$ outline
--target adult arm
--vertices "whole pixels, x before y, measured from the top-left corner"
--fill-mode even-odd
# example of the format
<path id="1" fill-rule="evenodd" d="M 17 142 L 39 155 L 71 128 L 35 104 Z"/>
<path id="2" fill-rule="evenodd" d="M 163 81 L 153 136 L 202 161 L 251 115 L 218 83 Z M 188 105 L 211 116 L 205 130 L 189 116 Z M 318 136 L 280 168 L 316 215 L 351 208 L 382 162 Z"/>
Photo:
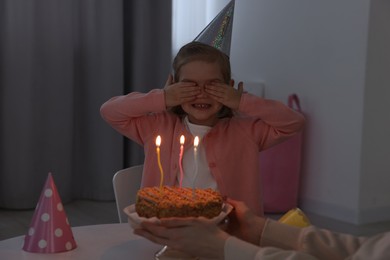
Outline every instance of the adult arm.
<path id="1" fill-rule="evenodd" d="M 320 229 L 314 226 L 310 226 L 305 228 L 294 227 L 271 220 L 267 220 L 262 233 L 260 245 L 262 247 L 275 247 L 287 250 L 293 250 L 305 253 L 316 257 L 319 259 L 345 259 L 356 252 L 367 239 L 364 237 L 357 237 L 352 235 L 334 232 L 330 231 L 331 230 Z"/>
<path id="2" fill-rule="evenodd" d="M 243 260 L 278 260 L 282 259 L 287 260 L 319 260 L 315 257 L 302 252 L 295 251 L 289 250 L 284 250 L 279 248 L 271 247 L 260 247 L 244 241 L 237 238 L 231 235 L 226 241 L 224 251 L 225 260 L 234 260 L 238 259 Z"/>
<path id="3" fill-rule="evenodd" d="M 379 234 L 370 238 L 364 237 L 357 237 L 352 235 L 339 233 L 317 228 L 313 226 L 302 228 L 293 227 L 277 222 L 268 219 L 263 230 L 260 246 L 249 243 L 232 236 L 228 237 L 225 243 L 224 254 L 226 260 L 234 259 L 251 260 L 255 259 L 270 260 L 284 259 L 291 260 L 325 260 L 330 259 L 334 260 L 341 259 L 384 259 L 390 255 L 390 232 Z"/>

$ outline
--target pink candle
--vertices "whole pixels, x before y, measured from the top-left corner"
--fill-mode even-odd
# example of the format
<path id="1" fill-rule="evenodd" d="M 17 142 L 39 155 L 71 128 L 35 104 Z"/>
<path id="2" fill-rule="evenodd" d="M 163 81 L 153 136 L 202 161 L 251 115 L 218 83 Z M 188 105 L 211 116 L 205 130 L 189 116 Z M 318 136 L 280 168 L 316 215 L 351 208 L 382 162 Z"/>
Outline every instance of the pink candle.
<path id="1" fill-rule="evenodd" d="M 195 196 L 195 192 L 194 191 L 196 183 L 196 179 L 198 174 L 198 161 L 197 150 L 199 143 L 199 137 L 197 136 L 195 136 L 194 141 L 194 162 L 195 168 L 193 186 L 193 196 Z"/>
<path id="2" fill-rule="evenodd" d="M 183 171 L 183 167 L 182 162 L 183 158 L 184 146 L 185 139 L 184 135 L 181 135 L 180 140 L 180 145 L 181 143 L 180 150 L 179 161 L 180 175 L 180 179 L 179 184 L 180 182 L 180 188 L 182 188 L 183 174 L 184 176 Z"/>
<path id="3" fill-rule="evenodd" d="M 160 156 L 160 152 L 161 138 L 159 134 L 156 139 L 156 148 L 158 165 L 160 170 L 160 189 L 162 190 L 164 175 L 161 163 Z"/>

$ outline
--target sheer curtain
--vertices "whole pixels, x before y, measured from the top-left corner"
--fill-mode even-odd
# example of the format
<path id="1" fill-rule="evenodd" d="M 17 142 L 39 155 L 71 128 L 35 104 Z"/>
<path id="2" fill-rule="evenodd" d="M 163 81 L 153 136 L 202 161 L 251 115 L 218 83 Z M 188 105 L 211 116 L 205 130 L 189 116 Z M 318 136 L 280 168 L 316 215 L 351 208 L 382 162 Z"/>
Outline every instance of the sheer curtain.
<path id="1" fill-rule="evenodd" d="M 99 112 L 100 105 L 110 97 L 136 90 L 146 91 L 151 88 L 163 86 L 170 68 L 171 56 L 171 0 L 158 1 L 150 0 L 127 1 L 123 0 L 66 0 L 0 0 L 0 207 L 20 209 L 35 207 L 48 173 L 51 172 L 64 204 L 75 198 L 110 200 L 114 198 L 112 187 L 112 177 L 115 171 L 134 163 L 142 162 L 142 150 L 128 145 L 121 136 L 109 127 L 101 118 Z"/>

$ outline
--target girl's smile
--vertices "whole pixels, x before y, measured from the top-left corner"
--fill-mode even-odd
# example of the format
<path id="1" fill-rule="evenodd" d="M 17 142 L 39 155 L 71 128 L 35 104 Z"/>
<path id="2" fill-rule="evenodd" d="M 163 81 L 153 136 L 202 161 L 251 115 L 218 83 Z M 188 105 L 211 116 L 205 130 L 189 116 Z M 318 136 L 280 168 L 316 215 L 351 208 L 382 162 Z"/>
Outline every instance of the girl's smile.
<path id="1" fill-rule="evenodd" d="M 210 104 L 204 103 L 196 103 L 191 105 L 193 106 L 193 107 L 197 109 L 206 110 L 210 108 L 211 106 Z"/>

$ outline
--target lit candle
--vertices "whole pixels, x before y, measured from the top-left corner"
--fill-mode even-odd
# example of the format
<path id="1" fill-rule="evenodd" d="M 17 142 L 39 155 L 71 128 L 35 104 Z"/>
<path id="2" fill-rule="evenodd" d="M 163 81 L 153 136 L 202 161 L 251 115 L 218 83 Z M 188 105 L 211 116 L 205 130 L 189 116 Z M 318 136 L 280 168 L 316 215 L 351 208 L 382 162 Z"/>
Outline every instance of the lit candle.
<path id="1" fill-rule="evenodd" d="M 163 169 L 161 164 L 160 155 L 161 136 L 159 134 L 156 139 L 156 143 L 157 149 L 156 147 L 157 154 L 157 158 L 158 164 L 160 171 L 160 189 L 162 189 L 163 182 L 164 176 Z"/>
<path id="2" fill-rule="evenodd" d="M 196 181 L 196 180 L 198 173 L 198 161 L 197 150 L 199 143 L 199 137 L 197 136 L 195 136 L 194 141 L 194 160 L 195 170 L 194 174 L 193 189 L 193 195 L 195 195 L 195 190 L 194 192 Z"/>
<path id="3" fill-rule="evenodd" d="M 184 135 L 181 135 L 180 140 L 180 145 L 181 143 L 180 150 L 179 160 L 180 176 L 180 188 L 182 188 L 183 174 L 183 167 L 182 162 L 184 149 L 184 145 L 185 139 Z"/>

